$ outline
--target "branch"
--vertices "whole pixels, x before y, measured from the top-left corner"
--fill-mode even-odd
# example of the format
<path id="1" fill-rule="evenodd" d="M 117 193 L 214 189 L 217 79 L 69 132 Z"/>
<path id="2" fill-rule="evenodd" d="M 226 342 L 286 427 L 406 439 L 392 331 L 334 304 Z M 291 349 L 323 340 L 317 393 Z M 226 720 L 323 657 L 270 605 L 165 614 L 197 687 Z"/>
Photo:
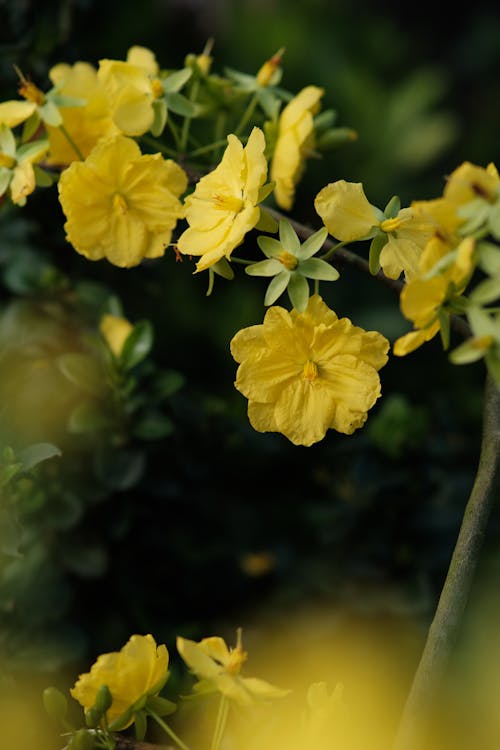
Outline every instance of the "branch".
<path id="1" fill-rule="evenodd" d="M 404 286 L 404 282 L 399 279 L 392 279 L 387 277 L 380 269 L 376 275 L 371 274 L 368 261 L 357 254 L 344 247 L 336 249 L 330 261 L 329 262 L 339 270 L 346 267 L 349 267 L 371 276 L 384 285 L 389 288 L 399 296 Z M 316 230 L 308 227 L 290 218 L 285 216 L 277 210 L 266 206 L 266 210 L 272 217 L 278 221 L 285 218 L 291 225 L 300 239 L 304 240 L 311 236 Z M 453 315 L 450 318 L 450 327 L 465 340 L 471 336 L 471 330 L 467 322 L 463 318 Z M 324 245 L 327 249 L 331 249 L 336 243 L 327 238 Z"/>
<path id="2" fill-rule="evenodd" d="M 453 647 L 457 638 L 463 613 L 466 606 L 494 498 L 494 488 L 499 473 L 500 459 L 500 393 L 489 373 L 486 379 L 482 441 L 477 474 L 464 514 L 460 530 L 447 575 L 421 658 L 400 722 L 394 750 L 421 750 L 425 745 L 425 737 L 438 690 L 445 674 Z"/>

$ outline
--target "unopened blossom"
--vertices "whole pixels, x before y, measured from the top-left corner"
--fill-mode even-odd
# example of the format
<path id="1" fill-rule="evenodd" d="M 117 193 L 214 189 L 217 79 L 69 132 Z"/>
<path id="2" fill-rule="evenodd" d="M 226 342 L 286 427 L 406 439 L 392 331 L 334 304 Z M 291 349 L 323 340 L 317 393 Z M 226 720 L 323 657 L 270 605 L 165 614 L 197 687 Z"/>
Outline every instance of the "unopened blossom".
<path id="1" fill-rule="evenodd" d="M 182 658 L 190 669 L 199 679 L 193 688 L 197 693 L 217 692 L 241 705 L 248 705 L 260 700 L 267 700 L 284 696 L 289 691 L 278 688 L 259 678 L 249 677 L 243 677 L 240 670 L 247 659 L 247 653 L 243 650 L 241 642 L 241 631 L 239 631 L 237 645 L 233 648 L 229 648 L 223 639 L 217 636 L 205 638 L 198 642 L 180 637 L 177 638 L 177 648 Z"/>
<path id="2" fill-rule="evenodd" d="M 271 164 L 270 177 L 275 183 L 274 194 L 278 205 L 285 210 L 290 210 L 293 204 L 296 186 L 303 174 L 306 160 L 314 147 L 314 123 L 313 116 L 320 110 L 320 100 L 324 93 L 323 89 L 313 86 L 307 86 L 298 93 L 284 108 L 280 115 L 278 123 L 278 133 Z"/>
<path id="3" fill-rule="evenodd" d="M 116 357 L 120 357 L 126 340 L 133 329 L 132 325 L 125 317 L 109 314 L 105 314 L 101 319 L 99 326 L 100 332 L 111 350 Z"/>
<path id="4" fill-rule="evenodd" d="M 347 318 L 339 319 L 317 294 L 309 299 L 307 310 L 301 313 L 274 306 L 267 311 L 263 323 L 239 331 L 231 341 L 231 353 L 239 364 L 235 386 L 248 400 L 248 414 L 250 422 L 255 429 L 262 432 L 280 432 L 295 444 L 309 446 L 323 439 L 329 428 L 348 435 L 363 426 L 367 418 L 367 413 L 382 393 L 378 371 L 387 361 L 388 341 L 378 332 L 367 332 L 351 323 Z"/>
<path id="5" fill-rule="evenodd" d="M 107 59 L 100 60 L 97 75 L 99 82 L 106 93 L 114 123 L 124 135 L 137 136 L 146 133 L 152 126 L 154 119 L 154 110 L 153 105 L 156 99 L 163 95 L 163 89 L 158 77 L 159 67 L 154 55 L 149 49 L 135 45 L 128 52 L 126 61 Z"/>
<path id="6" fill-rule="evenodd" d="M 13 203 L 20 206 L 25 206 L 27 197 L 35 190 L 36 182 L 34 164 L 42 160 L 47 153 L 48 143 L 46 139 L 37 140 L 18 147 L 12 130 L 4 124 L 0 124 L 0 197 L 8 192 Z"/>
<path id="7" fill-rule="evenodd" d="M 76 100 L 74 105 L 61 107 L 60 111 L 65 132 L 60 128 L 48 126 L 47 130 L 49 139 L 49 164 L 67 165 L 82 155 L 85 159 L 100 139 L 119 134 L 119 130 L 113 122 L 110 107 L 103 87 L 98 80 L 95 68 L 87 62 L 77 62 L 73 66 L 63 63 L 58 64 L 49 71 L 49 77 L 54 85 L 58 95 Z"/>
<path id="8" fill-rule="evenodd" d="M 177 246 L 180 253 L 201 257 L 196 266 L 197 271 L 205 270 L 224 257 L 229 259 L 233 250 L 243 241 L 244 237 L 260 220 L 260 191 L 267 177 L 267 161 L 264 155 L 265 141 L 263 131 L 254 126 L 245 147 L 233 133 L 227 136 L 228 143 L 219 166 L 199 180 L 193 193 L 185 199 L 185 217 L 189 226 L 180 236 Z"/>
<path id="9" fill-rule="evenodd" d="M 408 283 L 401 292 L 400 301 L 401 310 L 405 317 L 413 322 L 414 330 L 397 339 L 393 346 L 394 355 L 404 356 L 435 336 L 441 328 L 439 313 L 448 301 L 463 292 L 474 270 L 475 240 L 469 237 L 463 240 L 454 253 L 450 253 L 447 245 L 436 238 L 429 242 L 421 258 L 421 275 Z M 450 262 L 441 268 L 437 264 L 450 257 Z"/>
<path id="10" fill-rule="evenodd" d="M 78 252 L 91 260 L 106 258 L 116 266 L 129 267 L 139 264 L 144 258 L 154 258 L 162 256 L 171 239 L 172 231 L 183 211 L 179 197 L 187 188 L 187 178 L 183 170 L 172 160 L 164 160 L 161 154 L 143 155 L 135 140 L 122 136 L 100 140 L 84 162 L 75 161 L 63 172 L 59 181 L 59 198 L 67 220 L 64 226 L 68 240 Z"/>
<path id="11" fill-rule="evenodd" d="M 169 655 L 165 645 L 157 645 L 152 635 L 133 635 L 119 652 L 106 653 L 99 656 L 89 672 L 80 675 L 70 693 L 83 707 L 86 712 L 94 705 L 100 686 L 106 685 L 111 693 L 112 703 L 107 712 L 107 716 L 109 724 L 123 715 L 144 697 L 158 694 L 168 678 L 168 669 Z M 129 725 L 134 721 L 132 716 L 125 725 Z"/>

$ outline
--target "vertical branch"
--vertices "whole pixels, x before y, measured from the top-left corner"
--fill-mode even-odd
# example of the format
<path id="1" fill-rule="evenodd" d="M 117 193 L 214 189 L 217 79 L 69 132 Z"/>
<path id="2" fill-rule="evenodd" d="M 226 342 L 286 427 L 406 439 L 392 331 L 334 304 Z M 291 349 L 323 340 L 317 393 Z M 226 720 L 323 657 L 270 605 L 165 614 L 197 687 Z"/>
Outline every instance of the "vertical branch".
<path id="1" fill-rule="evenodd" d="M 476 478 L 464 514 L 459 534 L 439 601 L 401 719 L 395 744 L 393 750 L 421 750 L 425 745 L 425 735 L 435 697 L 445 673 L 453 647 L 457 637 L 485 534 L 488 520 L 494 497 L 494 489 L 500 462 L 500 393 L 492 378 L 488 373 L 485 391 L 482 444 Z"/>

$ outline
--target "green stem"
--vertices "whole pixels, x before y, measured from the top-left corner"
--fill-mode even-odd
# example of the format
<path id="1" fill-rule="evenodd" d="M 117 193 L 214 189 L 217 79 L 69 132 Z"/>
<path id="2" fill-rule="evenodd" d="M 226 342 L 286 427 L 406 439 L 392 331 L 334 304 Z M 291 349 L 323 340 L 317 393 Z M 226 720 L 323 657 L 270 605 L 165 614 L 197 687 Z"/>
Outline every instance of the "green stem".
<path id="1" fill-rule="evenodd" d="M 482 441 L 479 462 L 475 480 L 464 514 L 459 534 L 439 601 L 403 712 L 393 750 L 421 750 L 425 745 L 425 739 L 437 693 L 446 672 L 452 650 L 457 638 L 462 618 L 467 602 L 494 498 L 494 490 L 500 467 L 500 393 L 489 372 L 486 379 Z"/>
<path id="2" fill-rule="evenodd" d="M 184 153 L 187 147 L 189 132 L 192 118 L 186 116 L 183 123 L 180 140 L 181 152 Z M 190 90 L 189 99 L 191 102 L 195 101 L 198 94 L 199 86 L 199 80 L 195 80 L 192 85 Z"/>
<path id="3" fill-rule="evenodd" d="M 219 149 L 223 146 L 227 145 L 227 139 L 222 139 L 196 149 L 189 154 L 190 159 L 191 158 L 210 152 L 210 151 Z"/>
<path id="4" fill-rule="evenodd" d="M 177 153 L 172 149 L 170 149 L 153 137 L 148 135 L 143 135 L 139 137 L 141 141 L 150 146 L 157 149 L 159 152 L 173 158 L 177 158 Z"/>
<path id="5" fill-rule="evenodd" d="M 61 132 L 64 136 L 80 160 L 84 161 L 84 157 L 81 151 L 63 124 L 58 126 Z"/>
<path id="6" fill-rule="evenodd" d="M 191 750 L 187 744 L 183 742 L 171 728 L 154 712 L 148 709 L 148 715 L 156 721 L 156 722 L 176 744 L 183 750 Z"/>
<path id="7" fill-rule="evenodd" d="M 222 739 L 227 721 L 229 706 L 229 700 L 222 694 L 220 702 L 213 735 L 210 750 L 219 750 Z"/>
<path id="8" fill-rule="evenodd" d="M 242 131 L 245 127 L 251 118 L 258 102 L 258 97 L 256 93 L 254 93 L 237 127 L 234 132 L 237 137 Z"/>

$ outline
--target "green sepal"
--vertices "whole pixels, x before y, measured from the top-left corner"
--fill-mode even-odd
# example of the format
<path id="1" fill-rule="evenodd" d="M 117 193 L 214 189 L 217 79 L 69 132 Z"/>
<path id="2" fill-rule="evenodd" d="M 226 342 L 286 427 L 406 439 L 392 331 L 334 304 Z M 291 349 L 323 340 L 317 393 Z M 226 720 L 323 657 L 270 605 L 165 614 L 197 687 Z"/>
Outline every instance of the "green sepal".
<path id="1" fill-rule="evenodd" d="M 262 231 L 270 233 L 276 233 L 278 229 L 278 222 L 262 207 L 260 207 L 260 217 L 257 223 L 254 228 L 259 231 Z"/>
<path id="2" fill-rule="evenodd" d="M 12 171 L 5 167 L 0 167 L 0 197 L 4 195 L 7 191 L 11 181 L 12 175 Z"/>
<path id="3" fill-rule="evenodd" d="M 85 729 L 79 729 L 71 738 L 68 745 L 68 750 L 92 750 L 96 747 L 95 740 L 95 735 L 91 733 Z"/>
<path id="4" fill-rule="evenodd" d="M 357 132 L 351 128 L 339 127 L 327 131 L 316 138 L 315 143 L 315 147 L 319 152 L 323 152 L 335 149 L 353 141 L 357 140 Z"/>
<path id="5" fill-rule="evenodd" d="M 134 714 L 134 731 L 136 739 L 141 743 L 144 739 L 147 731 L 147 714 L 143 711 L 139 711 Z"/>
<path id="6" fill-rule="evenodd" d="M 478 345 L 478 337 L 472 337 L 461 344 L 449 354 L 449 360 L 454 364 L 468 364 L 477 361 L 485 356 L 490 347 L 489 345 L 485 347 Z"/>
<path id="7" fill-rule="evenodd" d="M 40 124 L 40 117 L 36 109 L 25 122 L 24 122 L 21 139 L 23 143 L 29 141 L 33 137 L 37 130 Z"/>
<path id="8" fill-rule="evenodd" d="M 288 295 L 293 306 L 298 312 L 303 312 L 307 306 L 309 298 L 309 286 L 306 278 L 298 273 L 292 273 L 288 286 Z"/>
<path id="9" fill-rule="evenodd" d="M 87 726 L 91 729 L 97 728 L 102 717 L 101 711 L 98 711 L 94 706 L 90 708 L 85 712 L 85 722 Z"/>
<path id="10" fill-rule="evenodd" d="M 43 697 L 43 704 L 46 712 L 54 721 L 61 722 L 65 719 L 67 712 L 67 700 L 65 696 L 61 691 L 54 687 L 47 687 L 43 692 L 42 699 Z"/>
<path id="11" fill-rule="evenodd" d="M 191 101 L 181 94 L 174 92 L 165 94 L 165 99 L 168 109 L 177 114 L 184 117 L 194 118 L 200 115 L 203 110 L 201 106 Z"/>
<path id="12" fill-rule="evenodd" d="M 27 159 L 31 160 L 43 155 L 47 151 L 49 144 L 48 139 L 45 138 L 23 144 L 17 151 L 17 157 L 18 161 Z"/>
<path id="13" fill-rule="evenodd" d="M 17 457 L 21 463 L 23 471 L 29 471 L 42 462 L 51 458 L 62 455 L 61 450 L 56 446 L 47 442 L 42 442 L 40 443 L 33 444 L 18 452 Z"/>
<path id="14" fill-rule="evenodd" d="M 223 257 L 210 267 L 214 273 L 228 280 L 234 280 L 234 271 L 227 259 Z"/>
<path id="15" fill-rule="evenodd" d="M 41 169 L 38 165 L 34 164 L 33 166 L 35 177 L 36 185 L 39 187 L 50 187 L 56 183 L 59 177 L 54 173 Z"/>
<path id="16" fill-rule="evenodd" d="M 154 118 L 150 130 L 153 136 L 158 137 L 162 134 L 167 121 L 168 113 L 167 105 L 165 99 L 162 98 L 154 100 L 153 104 L 153 112 Z"/>
<path id="17" fill-rule="evenodd" d="M 63 120 L 58 108 L 51 99 L 46 99 L 44 103 L 38 108 L 38 110 L 40 117 L 44 122 L 46 124 L 53 127 L 58 127 L 63 124 Z"/>
<path id="18" fill-rule="evenodd" d="M 87 354 L 74 352 L 76 353 L 66 353 L 59 356 L 56 361 L 59 370 L 69 381 L 92 395 L 99 396 L 103 390 L 103 373 L 99 365 L 95 359 Z"/>
<path id="19" fill-rule="evenodd" d="M 396 218 L 401 210 L 401 202 L 399 196 L 394 195 L 387 204 L 384 210 L 384 214 L 387 219 Z"/>
<path id="20" fill-rule="evenodd" d="M 119 363 L 124 370 L 128 371 L 144 360 L 151 350 L 153 343 L 153 329 L 149 320 L 142 320 L 137 323 L 126 339 L 119 357 Z"/>
<path id="21" fill-rule="evenodd" d="M 337 118 L 337 113 L 334 109 L 325 110 L 314 117 L 313 121 L 314 125 L 314 130 L 316 134 L 324 133 L 325 132 L 332 128 Z"/>
<path id="22" fill-rule="evenodd" d="M 265 114 L 272 120 L 276 119 L 280 106 L 280 102 L 274 93 L 270 88 L 266 87 L 267 88 L 261 88 L 257 90 L 257 97 L 260 105 Z"/>
<path id="23" fill-rule="evenodd" d="M 110 420 L 103 412 L 102 406 L 93 403 L 83 402 L 74 408 L 69 417 L 67 424 L 68 431 L 72 434 L 84 434 L 98 431 L 110 425 Z"/>
<path id="24" fill-rule="evenodd" d="M 378 232 L 373 238 L 370 244 L 369 253 L 369 270 L 372 275 L 376 275 L 380 269 L 380 255 L 383 248 L 388 241 L 388 237 L 386 233 L 382 232 Z"/>
<path id="25" fill-rule="evenodd" d="M 133 706 L 131 706 L 123 713 L 111 722 L 108 727 L 109 731 L 114 732 L 118 732 L 122 730 L 127 727 L 130 723 L 134 714 Z"/>
<path id="26" fill-rule="evenodd" d="M 55 106 L 60 107 L 81 107 L 86 105 L 88 100 L 84 98 L 71 96 L 63 95 L 52 90 L 49 95 L 51 101 Z"/>
<path id="27" fill-rule="evenodd" d="M 500 247 L 493 243 L 485 241 L 478 244 L 476 252 L 477 252 L 477 257 L 478 265 L 487 275 L 494 276 L 500 273 Z"/>
<path id="28" fill-rule="evenodd" d="M 281 295 L 287 287 L 291 277 L 291 272 L 285 269 L 272 279 L 266 291 L 263 305 L 268 306 L 274 303 Z"/>
<path id="29" fill-rule="evenodd" d="M 300 241 L 291 224 L 285 219 L 281 219 L 279 223 L 279 240 L 284 250 L 294 255 L 298 253 L 300 249 Z"/>
<path id="30" fill-rule="evenodd" d="M 297 256 L 300 261 L 304 261 L 310 258 L 320 250 L 328 235 L 328 230 L 324 227 L 323 227 L 308 238 L 301 246 L 297 254 Z"/>
<path id="31" fill-rule="evenodd" d="M 485 357 L 485 362 L 489 372 L 491 376 L 495 382 L 498 388 L 500 388 L 500 357 L 496 346 L 488 351 Z"/>
<path id="32" fill-rule="evenodd" d="M 255 76 L 251 76 L 247 74 L 242 73 L 233 69 L 226 67 L 224 70 L 224 74 L 229 78 L 237 83 L 239 89 L 250 92 L 256 90 L 258 84 L 257 84 Z"/>
<path id="33" fill-rule="evenodd" d="M 148 696 L 145 706 L 146 711 L 151 710 L 160 717 L 170 715 L 177 710 L 177 705 L 171 701 L 163 697 L 156 695 Z"/>
<path id="34" fill-rule="evenodd" d="M 500 202 L 498 202 L 490 209 L 488 217 L 488 223 L 489 229 L 491 233 L 495 238 L 495 239 L 500 240 Z"/>
<path id="35" fill-rule="evenodd" d="M 450 317 L 448 313 L 444 310 L 440 308 L 438 315 L 439 320 L 440 324 L 440 333 L 443 349 L 446 350 L 449 348 L 450 340 Z"/>
<path id="36" fill-rule="evenodd" d="M 271 258 L 246 266 L 245 273 L 251 276 L 257 276 L 266 277 L 275 276 L 283 270 L 283 264 L 278 260 L 274 258 Z"/>
<path id="37" fill-rule="evenodd" d="M 187 82 L 191 78 L 193 71 L 189 66 L 169 74 L 161 81 L 163 90 L 166 94 L 169 93 L 178 92 Z"/>
<path id="38" fill-rule="evenodd" d="M 257 243 L 259 247 L 265 255 L 269 258 L 277 258 L 283 253 L 283 248 L 280 242 L 275 238 L 264 236 L 258 236 L 257 239 Z"/>
<path id="39" fill-rule="evenodd" d="M 300 264 L 300 274 L 308 278 L 313 279 L 327 281 L 336 281 L 340 275 L 337 269 L 335 268 L 327 262 L 317 258 L 311 258 L 306 260 Z"/>
<path id="40" fill-rule="evenodd" d="M 0 150 L 4 155 L 16 158 L 16 140 L 14 135 L 12 131 L 8 126 L 1 122 L 0 127 Z"/>
<path id="41" fill-rule="evenodd" d="M 102 716 L 108 711 L 112 704 L 112 696 L 110 691 L 107 685 L 101 685 L 97 691 L 96 698 L 94 703 L 94 707 Z"/>
<path id="42" fill-rule="evenodd" d="M 490 335 L 495 338 L 499 338 L 498 325 L 498 320 L 493 321 L 492 317 L 481 307 L 476 305 L 470 305 L 467 310 L 467 317 L 472 330 L 475 336 L 479 337 L 481 336 Z"/>
<path id="43" fill-rule="evenodd" d="M 273 191 L 275 186 L 275 182 L 271 181 L 263 185 L 259 190 L 258 194 L 257 203 L 263 202 Z"/>
<path id="44" fill-rule="evenodd" d="M 469 299 L 476 304 L 488 304 L 497 300 L 500 296 L 500 276 L 487 279 L 478 284 L 469 295 Z"/>

